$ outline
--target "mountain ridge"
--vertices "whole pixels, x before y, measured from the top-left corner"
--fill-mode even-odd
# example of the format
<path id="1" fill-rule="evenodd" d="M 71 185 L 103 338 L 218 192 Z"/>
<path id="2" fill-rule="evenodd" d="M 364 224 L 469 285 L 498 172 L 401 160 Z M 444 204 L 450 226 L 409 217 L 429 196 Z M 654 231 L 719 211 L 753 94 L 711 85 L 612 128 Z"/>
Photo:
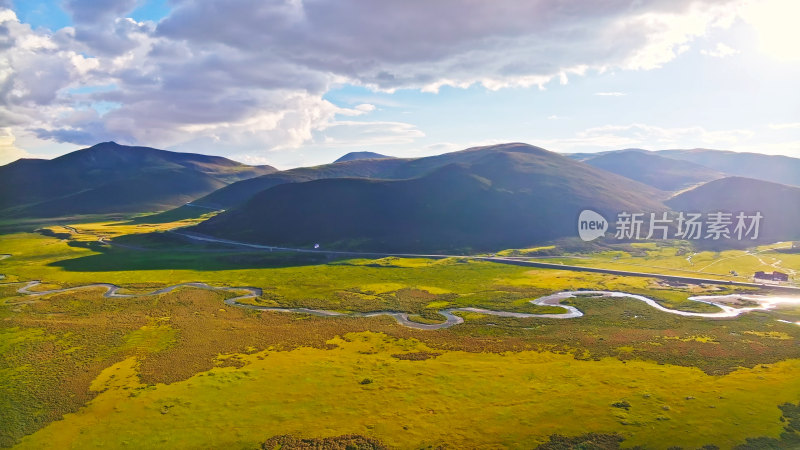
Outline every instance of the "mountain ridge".
<path id="1" fill-rule="evenodd" d="M 419 177 L 397 179 L 333 178 L 277 185 L 257 193 L 244 203 L 193 227 L 194 231 L 222 238 L 258 243 L 304 247 L 318 243 L 328 248 L 400 251 L 464 251 L 515 247 L 576 234 L 577 216 L 582 209 L 589 208 L 606 213 L 627 209 L 663 210 L 667 208 L 655 198 L 663 197 L 663 192 L 626 178 L 592 167 L 540 148 L 517 143 L 478 147 L 439 156 L 411 160 L 412 166 L 395 167 L 396 173 L 423 173 Z"/>
<path id="2" fill-rule="evenodd" d="M 699 184 L 726 176 L 725 174 L 702 165 L 688 161 L 669 158 L 650 152 L 641 151 L 632 149 L 612 152 L 582 159 L 584 163 L 606 170 L 666 191 L 679 191 Z"/>
<path id="3" fill-rule="evenodd" d="M 333 163 L 337 163 L 356 160 L 365 159 L 385 159 L 396 158 L 394 157 L 368 151 L 358 151 L 354 152 L 350 152 L 342 156 L 334 161 Z"/>
<path id="4" fill-rule="evenodd" d="M 53 217 L 63 214 L 71 215 L 78 211 L 83 214 L 118 212 L 141 212 L 174 207 L 236 181 L 277 171 L 269 166 L 249 166 L 218 156 L 173 152 L 146 147 L 125 146 L 112 142 L 105 142 L 60 156 L 51 160 L 22 159 L 0 167 L 0 215 L 11 217 Z"/>

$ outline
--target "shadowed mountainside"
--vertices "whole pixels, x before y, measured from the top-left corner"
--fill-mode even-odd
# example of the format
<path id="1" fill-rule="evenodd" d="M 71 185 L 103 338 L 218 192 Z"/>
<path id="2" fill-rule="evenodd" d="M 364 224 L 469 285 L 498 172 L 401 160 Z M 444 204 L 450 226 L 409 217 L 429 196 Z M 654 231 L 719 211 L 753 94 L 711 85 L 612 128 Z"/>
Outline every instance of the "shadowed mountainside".
<path id="1" fill-rule="evenodd" d="M 663 197 L 663 192 L 617 175 L 591 167 L 558 154 L 524 144 L 503 144 L 408 161 L 394 170 L 394 174 L 425 173 L 421 177 L 396 180 L 354 179 L 330 179 L 279 185 L 258 193 L 244 204 L 201 223 L 193 230 L 220 237 L 251 242 L 297 246 L 310 246 L 318 242 L 328 248 L 334 247 L 392 251 L 448 251 L 456 249 L 464 251 L 523 246 L 574 234 L 579 212 L 587 207 L 608 214 L 621 210 L 665 210 L 658 199 Z"/>
<path id="2" fill-rule="evenodd" d="M 64 215 L 151 211 L 171 208 L 218 189 L 232 182 L 277 171 L 269 166 L 248 166 L 222 157 L 165 151 L 146 147 L 133 147 L 107 142 L 61 156 L 52 160 L 22 159 L 0 167 L 0 215 L 8 217 L 52 217 Z"/>
<path id="3" fill-rule="evenodd" d="M 800 188 L 754 179 L 739 177 L 728 177 L 707 183 L 694 189 L 682 193 L 666 201 L 667 205 L 677 211 L 712 213 L 717 212 L 733 213 L 734 226 L 736 222 L 735 216 L 740 212 L 750 215 L 760 212 L 762 216 L 759 233 L 759 240 L 765 242 L 770 241 L 800 239 Z"/>

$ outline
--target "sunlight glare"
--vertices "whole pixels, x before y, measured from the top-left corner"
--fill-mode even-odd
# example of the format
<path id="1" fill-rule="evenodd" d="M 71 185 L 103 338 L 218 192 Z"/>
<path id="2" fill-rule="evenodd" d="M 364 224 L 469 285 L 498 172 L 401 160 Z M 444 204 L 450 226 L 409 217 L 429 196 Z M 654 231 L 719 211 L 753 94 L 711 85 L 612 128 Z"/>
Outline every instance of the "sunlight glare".
<path id="1" fill-rule="evenodd" d="M 757 31 L 759 49 L 764 54 L 782 61 L 800 61 L 800 28 L 797 23 L 800 16 L 800 1 L 794 0 L 768 0 L 766 1 L 756 1 L 749 4 L 743 10 L 743 18 Z"/>

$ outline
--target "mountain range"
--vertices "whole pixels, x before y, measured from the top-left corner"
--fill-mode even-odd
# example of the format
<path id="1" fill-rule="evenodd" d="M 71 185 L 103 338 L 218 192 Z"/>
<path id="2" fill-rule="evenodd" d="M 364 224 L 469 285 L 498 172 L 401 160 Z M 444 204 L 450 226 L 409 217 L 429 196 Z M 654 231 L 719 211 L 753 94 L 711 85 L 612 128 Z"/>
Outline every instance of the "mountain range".
<path id="1" fill-rule="evenodd" d="M 673 159 L 653 153 L 635 150 L 624 150 L 596 155 L 590 155 L 580 160 L 592 166 L 630 178 L 665 191 L 677 191 L 692 187 L 712 180 L 725 177 L 725 173 L 688 161 Z"/>
<path id="2" fill-rule="evenodd" d="M 254 195 L 245 203 L 196 226 L 193 231 L 230 239 L 261 243 L 279 243 L 295 246 L 309 246 L 319 243 L 327 247 L 392 251 L 486 250 L 531 244 L 574 234 L 574 226 L 581 209 L 589 208 L 608 214 L 625 209 L 665 210 L 659 199 L 665 196 L 661 191 L 615 174 L 600 170 L 538 147 L 516 143 L 478 148 L 413 160 L 392 168 L 392 175 L 415 173 L 419 176 L 393 180 L 331 178 L 302 183 L 287 183 L 264 190 Z"/>
<path id="3" fill-rule="evenodd" d="M 53 217 L 89 214 L 128 213 L 163 210 L 183 204 L 234 182 L 260 175 L 276 172 L 275 168 L 268 166 L 248 166 L 222 157 L 165 151 L 146 147 L 134 147 L 105 142 L 49 160 L 35 159 L 21 159 L 0 167 L 0 217 Z"/>
<path id="4" fill-rule="evenodd" d="M 67 217 L 89 214 L 164 212 L 165 217 L 197 217 L 211 209 L 225 210 L 195 227 L 194 231 L 229 239 L 269 244 L 399 252 L 468 251 L 527 246 L 576 235 L 576 219 L 582 209 L 592 209 L 611 219 L 620 211 L 762 212 L 764 219 L 760 241 L 800 239 L 796 224 L 800 217 L 800 159 L 702 149 L 653 151 L 630 149 L 602 153 L 564 155 L 521 143 L 486 146 L 422 158 L 394 158 L 370 152 L 352 152 L 329 164 L 280 171 L 268 166 L 249 166 L 220 157 L 164 151 L 146 147 L 130 147 L 106 142 L 50 160 L 25 159 L 0 167 L 0 215 L 1 219 Z"/>
<path id="5" fill-rule="evenodd" d="M 652 164 L 639 165 L 638 168 L 647 172 L 655 171 L 656 177 L 662 172 L 665 177 L 669 175 L 707 181 L 718 178 L 714 173 L 726 176 L 738 176 L 796 186 L 800 186 L 800 159 L 782 155 L 770 155 L 758 153 L 725 151 L 698 148 L 686 150 L 667 150 L 651 151 L 640 149 L 630 149 L 592 153 L 575 153 L 567 155 L 574 159 L 591 164 L 592 159 L 601 164 L 607 164 L 607 170 L 626 172 L 630 175 L 640 177 L 645 175 L 636 175 L 634 170 L 623 160 L 629 158 L 633 164 L 645 161 L 644 157 L 634 155 L 648 155 Z M 677 161 L 690 164 L 673 163 Z"/>

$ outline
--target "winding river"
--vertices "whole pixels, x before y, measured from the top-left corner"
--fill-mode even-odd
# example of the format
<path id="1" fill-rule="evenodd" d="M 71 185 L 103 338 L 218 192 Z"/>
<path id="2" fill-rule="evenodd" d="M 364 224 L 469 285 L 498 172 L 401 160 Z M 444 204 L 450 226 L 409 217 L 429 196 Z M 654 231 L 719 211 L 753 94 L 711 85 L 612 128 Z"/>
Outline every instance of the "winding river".
<path id="1" fill-rule="evenodd" d="M 223 301 L 227 305 L 254 310 L 306 314 L 323 316 L 371 317 L 385 315 L 392 317 L 400 324 L 415 329 L 433 330 L 447 328 L 463 323 L 464 319 L 453 313 L 460 312 L 471 312 L 502 317 L 568 319 L 584 316 L 582 312 L 573 306 L 560 304 L 566 299 L 581 296 L 589 296 L 611 298 L 629 298 L 641 301 L 660 311 L 687 317 L 718 318 L 731 318 L 747 312 L 759 310 L 770 310 L 782 304 L 793 304 L 800 305 L 800 297 L 766 296 L 749 295 L 697 296 L 689 297 L 689 300 L 717 306 L 721 311 L 711 313 L 693 312 L 670 309 L 645 296 L 613 291 L 565 291 L 531 300 L 532 304 L 542 306 L 555 306 L 565 309 L 564 313 L 537 314 L 491 310 L 473 307 L 448 308 L 437 311 L 447 319 L 442 323 L 428 324 L 411 321 L 408 313 L 393 311 L 378 311 L 366 313 L 353 312 L 349 313 L 320 309 L 271 307 L 242 303 L 242 300 L 261 297 L 262 289 L 255 287 L 219 287 L 197 282 L 177 284 L 143 294 L 119 294 L 121 287 L 110 283 L 97 283 L 67 288 L 37 291 L 31 289 L 42 284 L 39 281 L 4 283 L 5 284 L 26 284 L 16 292 L 30 296 L 39 296 L 90 288 L 103 288 L 107 291 L 102 295 L 107 298 L 125 298 L 163 294 L 180 288 L 187 287 L 217 291 L 236 292 L 244 294 Z M 759 306 L 738 308 L 725 304 L 723 300 L 737 300 L 735 299 L 755 301 Z"/>

